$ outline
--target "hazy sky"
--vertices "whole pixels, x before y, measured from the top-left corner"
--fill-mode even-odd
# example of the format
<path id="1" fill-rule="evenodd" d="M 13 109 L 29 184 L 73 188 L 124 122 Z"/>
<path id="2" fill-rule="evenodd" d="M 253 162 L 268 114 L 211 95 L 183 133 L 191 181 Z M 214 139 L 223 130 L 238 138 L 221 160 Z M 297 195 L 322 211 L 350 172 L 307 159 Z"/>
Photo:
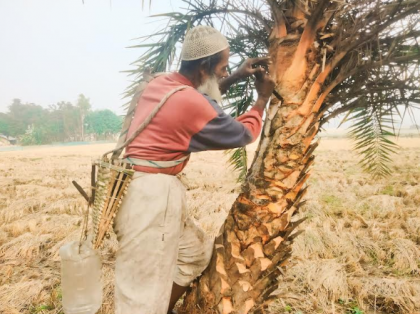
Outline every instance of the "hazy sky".
<path id="1" fill-rule="evenodd" d="M 140 56 L 142 50 L 125 48 L 140 42 L 132 39 L 151 33 L 163 24 L 156 19 L 148 18 L 147 15 L 177 10 L 180 5 L 184 7 L 179 0 L 154 0 L 150 12 L 147 5 L 142 11 L 142 0 L 85 0 L 83 5 L 82 0 L 0 0 L 0 112 L 6 112 L 13 98 L 19 98 L 24 102 L 30 102 L 45 106 L 62 101 L 75 102 L 81 92 L 90 99 L 94 109 L 106 108 L 119 112 L 122 104 L 121 95 L 129 84 L 128 74 L 119 72 L 133 68 L 129 65 Z"/>
<path id="2" fill-rule="evenodd" d="M 6 112 L 13 98 L 19 98 L 24 102 L 29 102 L 45 106 L 62 101 L 76 102 L 78 95 L 82 93 L 89 97 L 94 109 L 108 108 L 120 114 L 124 113 L 121 107 L 125 102 L 122 98 L 122 94 L 131 81 L 127 74 L 120 71 L 134 68 L 129 65 L 141 55 L 141 49 L 127 49 L 126 47 L 139 43 L 135 38 L 152 33 L 164 25 L 160 18 L 147 18 L 151 14 L 175 11 L 187 5 L 180 0 L 153 0 L 150 10 L 147 5 L 150 0 L 145 0 L 146 6 L 142 11 L 142 0 L 85 0 L 83 5 L 82 0 L 0 0 L 0 112 Z M 404 125 L 412 125 L 411 119 L 407 118 Z M 420 109 L 415 114 L 420 122 Z M 332 125 L 338 125 L 338 119 Z"/>

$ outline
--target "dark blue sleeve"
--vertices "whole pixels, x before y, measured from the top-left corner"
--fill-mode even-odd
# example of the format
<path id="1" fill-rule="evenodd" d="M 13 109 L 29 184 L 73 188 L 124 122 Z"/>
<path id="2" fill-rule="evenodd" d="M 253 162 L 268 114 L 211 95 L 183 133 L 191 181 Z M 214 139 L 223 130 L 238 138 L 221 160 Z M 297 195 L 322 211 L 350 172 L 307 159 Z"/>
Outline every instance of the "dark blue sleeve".
<path id="1" fill-rule="evenodd" d="M 204 94 L 204 96 L 212 107 L 216 110 L 217 116 L 204 126 L 205 127 L 192 137 L 189 145 L 188 152 L 195 152 L 209 150 L 215 150 L 228 149 L 242 147 L 252 142 L 253 138 L 251 133 L 244 125 L 225 113 L 216 101 Z"/>

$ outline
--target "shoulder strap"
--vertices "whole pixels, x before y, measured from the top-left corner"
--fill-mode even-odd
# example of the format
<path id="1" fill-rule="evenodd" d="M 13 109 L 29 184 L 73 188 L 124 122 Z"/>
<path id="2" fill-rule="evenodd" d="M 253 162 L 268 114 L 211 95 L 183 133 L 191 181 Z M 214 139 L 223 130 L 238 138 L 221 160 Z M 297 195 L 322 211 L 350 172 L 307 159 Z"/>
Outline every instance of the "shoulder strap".
<path id="1" fill-rule="evenodd" d="M 124 119 L 121 130 L 119 138 L 117 142 L 116 148 L 121 146 L 126 140 L 128 131 L 135 113 L 138 101 L 146 87 L 152 80 L 165 73 L 160 73 L 152 74 L 148 68 L 143 71 L 142 78 L 136 88 L 128 108 L 127 113 Z M 123 149 L 119 150 L 114 149 L 112 159 L 117 159 L 121 154 Z"/>
<path id="2" fill-rule="evenodd" d="M 148 82 L 147 82 L 142 89 L 138 96 L 135 95 L 130 105 L 131 113 L 129 123 L 126 123 L 128 119 L 127 120 L 128 114 L 126 116 L 120 138 L 115 149 L 107 152 L 102 156 L 105 157 L 109 154 L 113 152 L 111 159 L 118 159 L 123 149 L 128 145 L 148 126 L 151 121 L 166 102 L 173 94 L 179 91 L 191 87 L 187 85 L 182 85 L 172 90 L 167 94 L 165 96 L 160 102 L 152 111 L 149 115 L 140 125 L 132 135 L 126 140 L 128 130 L 130 126 L 133 115 L 135 110 L 131 108 L 135 97 L 136 99 L 134 109 L 140 96 L 145 88 Z M 121 138 L 126 139 L 121 141 Z M 141 82 L 138 86 L 140 87 Z"/>

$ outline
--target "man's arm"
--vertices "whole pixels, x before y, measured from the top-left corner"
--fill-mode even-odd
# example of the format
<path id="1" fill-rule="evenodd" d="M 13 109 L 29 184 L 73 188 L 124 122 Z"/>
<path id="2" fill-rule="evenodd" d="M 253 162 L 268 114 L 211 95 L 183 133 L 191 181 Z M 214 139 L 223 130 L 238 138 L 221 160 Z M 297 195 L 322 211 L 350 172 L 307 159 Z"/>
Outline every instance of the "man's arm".
<path id="1" fill-rule="evenodd" d="M 236 119 L 225 113 L 215 101 L 206 95 L 204 95 L 210 105 L 217 114 L 214 118 L 206 123 L 203 128 L 192 136 L 188 148 L 187 152 L 194 152 L 210 150 L 214 150 L 229 149 L 238 147 L 242 147 L 254 141 L 259 135 L 262 125 L 262 112 L 256 108 L 251 109 L 250 111 L 240 116 Z"/>
<path id="2" fill-rule="evenodd" d="M 269 57 L 263 57 L 259 58 L 252 58 L 248 59 L 233 73 L 228 77 L 221 80 L 219 84 L 219 88 L 222 94 L 225 94 L 230 87 L 230 86 L 239 81 L 246 78 L 251 75 L 260 72 L 266 72 L 266 68 L 271 62 Z"/>
<path id="3" fill-rule="evenodd" d="M 235 119 L 225 113 L 221 107 L 216 102 L 206 95 L 205 96 L 210 105 L 216 112 L 217 116 L 207 122 L 201 130 L 192 136 L 188 149 L 189 152 L 194 152 L 206 150 L 210 150 L 227 149 L 244 146 L 256 140 L 261 130 L 262 124 L 262 118 L 265 106 L 269 100 L 275 84 L 269 75 L 265 72 L 255 72 L 256 79 L 255 86 L 258 94 L 258 98 L 254 106 L 249 111 Z"/>

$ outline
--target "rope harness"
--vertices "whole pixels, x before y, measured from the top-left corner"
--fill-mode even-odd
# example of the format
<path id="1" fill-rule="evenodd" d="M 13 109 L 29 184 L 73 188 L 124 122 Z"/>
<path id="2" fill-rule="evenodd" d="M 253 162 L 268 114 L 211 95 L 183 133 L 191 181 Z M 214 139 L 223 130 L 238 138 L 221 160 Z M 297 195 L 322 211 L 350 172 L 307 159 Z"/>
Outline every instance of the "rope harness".
<path id="1" fill-rule="evenodd" d="M 90 207 L 92 207 L 93 238 L 92 241 L 94 248 L 98 248 L 102 246 L 104 238 L 108 236 L 117 213 L 127 192 L 128 187 L 134 173 L 133 166 L 142 166 L 156 168 L 167 168 L 176 166 L 188 159 L 189 155 L 177 160 L 167 161 L 154 161 L 128 157 L 121 159 L 120 156 L 122 152 L 150 123 L 171 96 L 177 92 L 192 87 L 185 85 L 179 86 L 168 93 L 165 96 L 133 133 L 127 138 L 128 131 L 135 113 L 138 101 L 149 82 L 162 74 L 152 75 L 146 71 L 143 75 L 143 79 L 139 84 L 132 99 L 126 116 L 124 120 L 120 137 L 115 148 L 102 155 L 101 159 L 97 160 L 92 163 L 91 181 L 91 194 L 90 198 L 74 180 L 73 183 L 88 203 L 84 218 L 79 248 L 82 242 L 88 238 L 88 224 Z M 111 153 L 112 157 L 108 157 Z"/>

